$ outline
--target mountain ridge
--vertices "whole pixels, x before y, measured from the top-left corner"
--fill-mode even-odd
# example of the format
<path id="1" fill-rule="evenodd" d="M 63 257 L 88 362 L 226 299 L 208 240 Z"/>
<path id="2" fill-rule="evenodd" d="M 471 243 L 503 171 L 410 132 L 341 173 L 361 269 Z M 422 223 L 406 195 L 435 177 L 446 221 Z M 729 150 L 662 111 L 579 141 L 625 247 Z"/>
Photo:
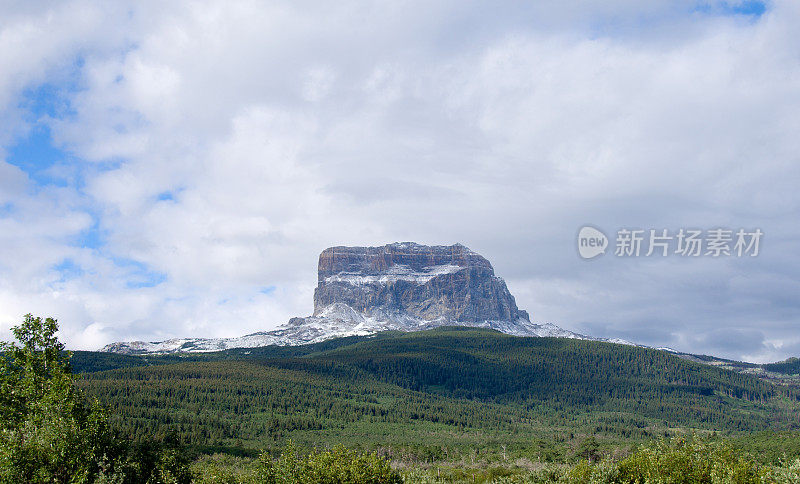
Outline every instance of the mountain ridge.
<path id="1" fill-rule="evenodd" d="M 163 433 L 180 428 L 194 442 L 209 445 L 241 445 L 257 448 L 291 440 L 310 445 L 345 442 L 354 445 L 409 446 L 423 443 L 457 445 L 470 452 L 477 442 L 494 442 L 496 446 L 530 445 L 532 436 L 575 449 L 587 434 L 629 445 L 633 440 L 694 431 L 736 432 L 798 429 L 799 390 L 773 385 L 758 378 L 684 359 L 660 350 L 564 338 L 518 338 L 495 331 L 465 327 L 445 327 L 424 331 L 357 337 L 305 346 L 238 349 L 215 353 L 136 357 L 103 353 L 73 355 L 76 367 L 84 369 L 81 385 L 110 409 L 122 428 L 133 437 L 144 435 L 142 429 Z"/>
<path id="2" fill-rule="evenodd" d="M 233 348 L 314 343 L 338 337 L 361 336 L 392 330 L 407 332 L 452 325 L 494 329 L 515 336 L 574 338 L 628 344 L 634 343 L 618 339 L 596 338 L 566 330 L 551 323 L 532 323 L 528 312 L 517 307 L 515 299 L 487 259 L 462 244 L 428 246 L 410 242 L 396 242 L 378 247 L 358 247 L 338 246 L 325 249 L 319 256 L 317 286 L 314 293 L 314 310 L 311 316 L 293 318 L 274 330 L 257 332 L 235 338 L 177 338 L 154 342 L 135 341 L 111 343 L 100 351 L 128 354 L 144 354 L 218 351 Z"/>

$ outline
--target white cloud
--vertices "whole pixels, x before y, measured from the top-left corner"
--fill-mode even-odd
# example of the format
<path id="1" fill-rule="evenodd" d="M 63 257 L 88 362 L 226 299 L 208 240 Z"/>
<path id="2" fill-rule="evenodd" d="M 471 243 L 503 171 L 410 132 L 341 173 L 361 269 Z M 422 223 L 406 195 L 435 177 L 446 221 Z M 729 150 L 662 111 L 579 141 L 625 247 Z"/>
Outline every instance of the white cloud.
<path id="1" fill-rule="evenodd" d="M 0 78 L 0 105 L 14 108 L 24 88 L 64 77 L 63 69 L 76 69 L 80 88 L 67 91 L 70 113 L 48 121 L 56 143 L 76 156 L 86 182 L 25 194 L 2 176 L 0 194 L 26 205 L 23 219 L 0 219 L 12 233 L 0 264 L 46 252 L 39 262 L 10 265 L 3 273 L 4 328 L 28 310 L 59 315 L 73 347 L 91 347 L 117 339 L 231 335 L 271 328 L 292 316 L 310 313 L 317 254 L 326 246 L 380 244 L 397 240 L 466 244 L 488 257 L 532 316 L 581 331 L 702 352 L 722 325 L 734 325 L 741 335 L 714 350 L 728 356 L 785 355 L 775 341 L 792 329 L 800 309 L 789 294 L 800 278 L 800 260 L 789 250 L 798 234 L 792 223 L 797 213 L 799 74 L 795 4 L 778 0 L 759 20 L 697 12 L 692 2 L 587 2 L 577 9 L 556 1 L 521 7 L 465 3 L 396 5 L 263 3 L 138 3 L 107 10 L 81 3 L 13 16 L 0 27 L 0 66 L 16 65 Z M 601 261 L 589 265 L 577 259 L 573 246 L 576 229 L 586 222 L 610 229 L 631 225 L 659 228 L 723 225 L 763 228 L 770 243 L 756 262 Z M 86 213 L 96 213 L 107 244 L 98 249 L 80 249 L 68 240 L 94 222 Z M 154 287 L 127 288 L 131 272 L 119 259 L 142 263 L 144 274 L 164 274 L 166 281 Z M 7 51 L 20 39 L 33 38 L 30 32 L 53 30 L 21 65 Z M 63 284 L 51 267 L 69 256 L 84 272 Z M 739 342 L 759 340 L 745 330 L 754 319 L 764 335 L 761 345 L 739 346 Z M 0 164 L 0 173 L 19 181 L 25 174 Z M 0 143 L 8 148 L 15 133 L 8 132 Z M 19 127 L 25 110 L 9 120 Z"/>

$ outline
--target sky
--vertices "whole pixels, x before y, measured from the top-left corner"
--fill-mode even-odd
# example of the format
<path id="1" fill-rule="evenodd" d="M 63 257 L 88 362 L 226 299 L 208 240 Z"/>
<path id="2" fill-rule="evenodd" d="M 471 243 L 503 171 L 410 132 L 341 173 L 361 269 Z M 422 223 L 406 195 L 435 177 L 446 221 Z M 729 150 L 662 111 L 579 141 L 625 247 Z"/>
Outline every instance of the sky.
<path id="1" fill-rule="evenodd" d="M 585 334 L 757 362 L 800 356 L 800 135 L 800 5 L 795 1 L 665 1 L 395 2 L 13 1 L 0 1 L 0 339 L 27 313 L 58 318 L 61 338 L 71 349 L 97 349 L 112 341 L 235 336 L 272 329 L 293 317 L 311 314 L 318 253 L 333 245 L 379 245 L 399 241 L 444 245 L 459 242 L 487 257 L 534 322 L 548 322 Z M 763 233 L 757 257 L 622 257 L 610 251 L 589 261 L 578 256 L 576 234 L 586 224 L 603 230 L 613 247 L 618 229 L 760 229 Z"/>

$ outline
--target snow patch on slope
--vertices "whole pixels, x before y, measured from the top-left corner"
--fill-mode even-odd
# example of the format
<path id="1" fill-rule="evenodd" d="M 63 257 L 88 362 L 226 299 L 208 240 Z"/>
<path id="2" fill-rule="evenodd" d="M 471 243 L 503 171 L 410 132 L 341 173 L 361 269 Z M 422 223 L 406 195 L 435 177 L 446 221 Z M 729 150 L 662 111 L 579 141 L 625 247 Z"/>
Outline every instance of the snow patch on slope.
<path id="1" fill-rule="evenodd" d="M 427 267 L 422 271 L 415 271 L 406 265 L 400 264 L 393 264 L 384 274 L 376 275 L 364 275 L 360 273 L 350 272 L 342 272 L 325 278 L 325 283 L 340 282 L 357 286 L 371 284 L 384 284 L 402 281 L 410 282 L 418 284 L 424 284 L 436 277 L 442 275 L 455 273 L 466 268 L 461 266 L 450 264 L 437 265 Z"/>
<path id="2" fill-rule="evenodd" d="M 403 313 L 389 313 L 377 310 L 367 314 L 360 313 L 344 303 L 335 303 L 326 307 L 316 316 L 294 319 L 272 331 L 255 333 L 235 338 L 180 338 L 157 342 L 145 342 L 139 341 L 109 344 L 100 351 L 133 354 L 193 353 L 219 351 L 235 348 L 247 348 L 274 345 L 288 346 L 321 342 L 329 339 L 350 336 L 363 336 L 391 330 L 407 332 L 416 331 L 451 325 L 491 329 L 515 336 L 538 337 L 553 337 L 603 341 L 631 345 L 635 345 L 625 340 L 598 338 L 593 338 L 566 330 L 550 323 L 537 324 L 523 319 L 512 321 L 489 320 L 480 322 L 458 322 L 445 319 L 427 320 L 415 318 Z"/>

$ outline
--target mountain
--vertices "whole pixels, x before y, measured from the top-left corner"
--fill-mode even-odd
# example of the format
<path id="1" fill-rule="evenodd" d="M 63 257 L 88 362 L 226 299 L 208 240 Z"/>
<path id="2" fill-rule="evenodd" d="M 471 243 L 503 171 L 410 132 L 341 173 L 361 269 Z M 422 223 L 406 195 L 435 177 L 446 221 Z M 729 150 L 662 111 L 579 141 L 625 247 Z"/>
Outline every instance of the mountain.
<path id="1" fill-rule="evenodd" d="M 548 323 L 532 323 L 527 312 L 518 308 L 503 279 L 495 275 L 493 267 L 487 259 L 461 244 L 446 246 L 427 246 L 405 241 L 378 247 L 332 247 L 324 250 L 319 257 L 317 286 L 315 290 L 313 315 L 306 317 L 296 317 L 274 330 L 232 338 L 181 338 L 158 342 L 123 342 L 107 345 L 102 351 L 129 354 L 140 354 L 218 351 L 233 348 L 245 348 L 272 345 L 295 345 L 318 342 L 337 337 L 368 335 L 390 330 L 408 332 L 453 325 L 487 328 L 518 336 L 545 336 L 610 341 L 577 334 Z M 631 344 L 622 340 L 609 340 L 613 342 Z"/>
<path id="2" fill-rule="evenodd" d="M 319 257 L 318 282 L 314 298 L 315 307 L 314 316 L 322 315 L 332 305 L 343 304 L 364 315 L 397 320 L 408 316 L 417 321 L 479 322 L 488 321 L 530 321 L 527 312 L 519 310 L 504 281 L 496 276 L 488 260 L 460 244 L 449 246 L 427 246 L 411 243 L 397 243 L 381 247 L 335 247 L 324 250 Z"/>
<path id="3" fill-rule="evenodd" d="M 310 345 L 237 349 L 214 353 L 172 354 L 137 357 L 105 353 L 74 353 L 73 366 L 83 372 L 79 385 L 107 406 L 115 426 L 131 437 L 145 439 L 174 432 L 195 445 L 267 447 L 283 445 L 287 439 L 309 447 L 342 444 L 369 448 L 400 447 L 416 452 L 455 450 L 466 456 L 477 448 L 532 449 L 529 459 L 552 459 L 552 449 L 571 456 L 588 435 L 627 448 L 636 441 L 692 431 L 738 432 L 799 429 L 800 391 L 760 380 L 755 377 L 680 358 L 665 351 L 576 339 L 513 337 L 493 330 L 459 327 L 443 327 L 425 331 L 334 339 Z"/>

